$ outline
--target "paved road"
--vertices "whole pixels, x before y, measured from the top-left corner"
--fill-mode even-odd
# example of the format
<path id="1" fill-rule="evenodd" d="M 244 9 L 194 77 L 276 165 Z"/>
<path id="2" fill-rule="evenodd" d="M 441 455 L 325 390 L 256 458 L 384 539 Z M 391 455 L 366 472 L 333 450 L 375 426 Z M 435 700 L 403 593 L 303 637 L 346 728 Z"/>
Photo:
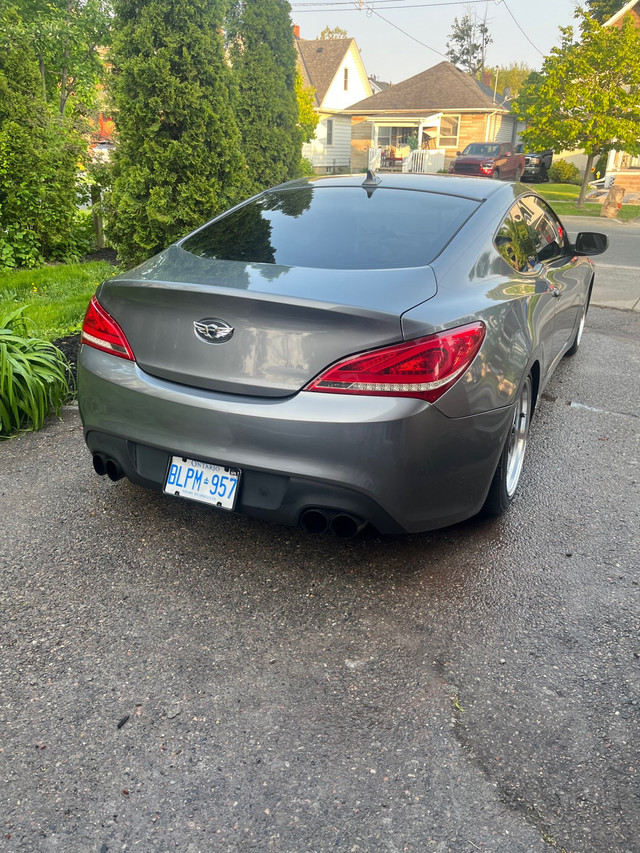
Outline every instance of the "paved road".
<path id="1" fill-rule="evenodd" d="M 640 222 L 625 223 L 604 218 L 595 219 L 587 217 L 565 217 L 565 224 L 572 238 L 581 230 L 601 231 L 609 236 L 609 248 L 605 254 L 594 258 L 596 269 L 596 281 L 591 303 L 598 306 L 640 311 Z"/>
<path id="2" fill-rule="evenodd" d="M 521 494 L 503 520 L 471 522 L 430 535 L 344 542 L 234 517 L 94 476 L 74 408 L 44 430 L 0 445 L 0 514 L 4 530 L 2 554 L 0 692 L 0 849 L 10 851 L 281 851 L 536 853 L 553 849 L 581 853 L 637 853 L 640 849 L 640 559 L 639 555 L 640 317 L 637 313 L 593 308 L 580 354 L 561 365 L 535 416 Z"/>

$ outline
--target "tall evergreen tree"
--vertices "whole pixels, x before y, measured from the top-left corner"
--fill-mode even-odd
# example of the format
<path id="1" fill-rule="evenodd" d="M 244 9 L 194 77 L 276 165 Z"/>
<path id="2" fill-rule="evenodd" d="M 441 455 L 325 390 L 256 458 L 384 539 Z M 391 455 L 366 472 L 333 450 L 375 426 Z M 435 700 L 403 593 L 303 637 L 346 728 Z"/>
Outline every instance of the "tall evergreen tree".
<path id="1" fill-rule="evenodd" d="M 129 262 L 145 259 L 244 196 L 248 189 L 238 130 L 231 105 L 229 68 L 225 60 L 221 30 L 223 13 L 222 0 L 114 0 L 115 13 L 112 54 L 113 76 L 112 86 L 119 140 L 114 159 L 114 183 L 107 205 L 107 232 L 122 258 Z"/>
<path id="2" fill-rule="evenodd" d="M 48 111 L 44 98 L 30 31 L 15 8 L 0 9 L 0 267 L 36 266 L 46 258 L 64 258 L 73 253 L 72 242 L 77 201 L 76 188 L 77 165 L 86 146 L 69 121 Z"/>
<path id="3" fill-rule="evenodd" d="M 236 0 L 231 9 L 228 22 L 228 33 L 234 81 L 235 110 L 242 137 L 242 146 L 253 187 L 256 191 L 296 176 L 300 172 L 303 132 L 299 125 L 298 104 L 296 94 L 296 58 L 288 0 Z"/>

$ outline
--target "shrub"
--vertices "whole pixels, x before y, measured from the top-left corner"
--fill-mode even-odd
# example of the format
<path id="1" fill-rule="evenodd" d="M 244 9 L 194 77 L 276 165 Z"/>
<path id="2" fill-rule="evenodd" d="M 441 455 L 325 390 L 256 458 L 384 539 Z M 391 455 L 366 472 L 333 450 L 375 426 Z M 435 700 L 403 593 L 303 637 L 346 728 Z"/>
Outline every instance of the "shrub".
<path id="1" fill-rule="evenodd" d="M 549 180 L 555 183 L 575 184 L 579 185 L 581 182 L 580 170 L 572 163 L 561 159 L 553 162 L 548 172 Z"/>
<path id="2" fill-rule="evenodd" d="M 226 60 L 222 38 L 222 2 L 194 0 L 115 0 L 114 34 L 111 55 L 114 70 L 110 77 L 120 136 L 113 160 L 113 186 L 105 201 L 108 238 L 126 263 L 139 263 L 246 196 L 246 167 L 240 151 L 240 136 L 231 106 L 231 74 Z M 259 80 L 258 87 L 268 86 L 267 81 Z"/>
<path id="3" fill-rule="evenodd" d="M 0 437 L 8 437 L 23 429 L 40 429 L 50 412 L 58 415 L 62 405 L 70 394 L 70 368 L 67 360 L 61 351 L 50 342 L 29 336 L 26 319 L 23 315 L 25 305 L 0 317 Z"/>
<path id="4" fill-rule="evenodd" d="M 42 97 L 42 88 L 29 30 L 21 24 L 14 9 L 0 10 L 0 268 L 33 267 L 40 265 L 45 258 L 56 258 L 64 254 L 63 244 L 72 238 L 76 208 L 76 178 L 78 162 L 86 148 L 86 144 L 71 120 L 52 115 Z"/>

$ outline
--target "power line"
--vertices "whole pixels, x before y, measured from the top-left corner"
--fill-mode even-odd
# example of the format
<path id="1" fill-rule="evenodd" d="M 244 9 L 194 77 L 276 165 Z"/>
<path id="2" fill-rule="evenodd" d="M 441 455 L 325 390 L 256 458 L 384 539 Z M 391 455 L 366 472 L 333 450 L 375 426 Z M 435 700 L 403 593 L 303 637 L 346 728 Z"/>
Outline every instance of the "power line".
<path id="1" fill-rule="evenodd" d="M 290 7 L 298 13 L 306 11 L 318 12 L 363 11 L 375 13 L 376 9 L 388 10 L 395 9 L 408 9 L 463 5 L 465 6 L 482 3 L 486 3 L 486 0 L 441 0 L 443 2 L 394 5 L 387 5 L 390 1 L 397 3 L 397 0 L 379 0 L 380 5 L 376 5 L 372 2 L 368 2 L 360 8 L 351 0 L 339 0 L 335 2 L 324 2 L 292 3 Z"/>
<path id="2" fill-rule="evenodd" d="M 378 5 L 374 5 L 377 0 L 370 0 L 366 2 L 355 0 L 318 0 L 318 2 L 308 2 L 292 3 L 291 8 L 298 14 L 305 12 L 335 12 L 358 11 L 366 10 L 368 15 L 374 14 L 390 26 L 420 45 L 446 59 L 449 59 L 445 54 L 421 41 L 411 34 L 380 14 L 379 10 L 408 9 L 463 5 L 468 6 L 474 4 L 486 2 L 486 0 L 441 0 L 437 2 L 420 4 L 382 5 L 391 2 L 396 4 L 399 0 L 379 0 Z M 516 19 L 505 0 L 495 0 L 497 5 L 503 4 L 513 21 L 530 45 L 543 57 L 545 56 L 532 41 Z"/>
<path id="3" fill-rule="evenodd" d="M 507 4 L 506 0 L 497 0 L 498 5 L 502 2 L 512 19 L 518 28 L 532 47 L 542 56 L 544 57 L 544 54 L 539 49 L 531 40 L 516 19 Z"/>
<path id="4" fill-rule="evenodd" d="M 376 10 L 372 9 L 371 10 L 374 14 L 386 23 L 398 30 L 403 34 L 424 47 L 437 54 L 445 59 L 449 58 L 445 55 L 438 50 L 430 46 L 419 40 L 412 35 L 401 28 L 381 15 Z"/>

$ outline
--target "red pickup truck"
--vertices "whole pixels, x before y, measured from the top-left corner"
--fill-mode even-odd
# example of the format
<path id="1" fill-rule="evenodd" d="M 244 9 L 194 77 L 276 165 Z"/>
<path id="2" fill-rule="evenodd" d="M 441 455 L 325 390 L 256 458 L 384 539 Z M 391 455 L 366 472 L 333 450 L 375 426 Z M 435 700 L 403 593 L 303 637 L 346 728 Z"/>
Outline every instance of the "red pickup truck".
<path id="1" fill-rule="evenodd" d="M 449 166 L 449 173 L 461 175 L 472 175 L 490 177 L 497 179 L 512 179 L 516 181 L 520 180 L 524 171 L 525 163 L 525 158 L 523 154 L 516 154 L 511 143 L 485 143 L 470 143 L 462 152 L 458 152 L 456 157 Z"/>

